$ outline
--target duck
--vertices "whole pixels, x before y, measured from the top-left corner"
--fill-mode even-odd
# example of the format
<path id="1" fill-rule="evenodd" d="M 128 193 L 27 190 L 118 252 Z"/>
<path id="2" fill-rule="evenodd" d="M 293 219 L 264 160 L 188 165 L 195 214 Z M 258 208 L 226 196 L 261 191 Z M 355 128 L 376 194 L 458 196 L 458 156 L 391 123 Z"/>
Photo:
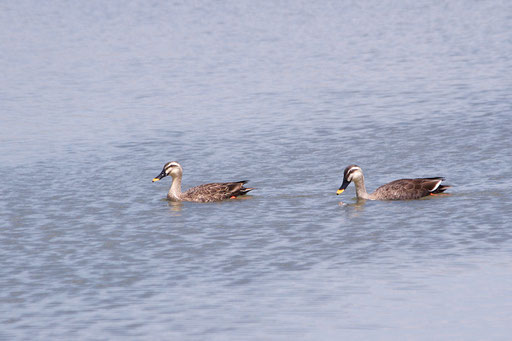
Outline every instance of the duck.
<path id="1" fill-rule="evenodd" d="M 229 199 L 233 199 L 246 194 L 255 188 L 245 188 L 244 185 L 248 180 L 220 183 L 209 183 L 193 187 L 184 192 L 181 189 L 183 170 L 182 166 L 177 161 L 172 161 L 165 164 L 161 173 L 152 180 L 152 182 L 158 181 L 167 176 L 172 176 L 172 183 L 167 195 L 167 199 L 174 202 L 186 201 L 197 202 L 215 202 Z"/>
<path id="2" fill-rule="evenodd" d="M 364 176 L 361 167 L 353 164 L 345 168 L 344 172 L 343 183 L 337 191 L 337 195 L 343 193 L 350 183 L 354 182 L 356 189 L 356 195 L 358 199 L 377 200 L 402 200 L 419 199 L 431 195 L 436 195 L 442 193 L 451 186 L 440 184 L 446 179 L 442 177 L 422 178 L 400 179 L 388 183 L 379 187 L 371 194 L 367 193 L 364 182 Z"/>

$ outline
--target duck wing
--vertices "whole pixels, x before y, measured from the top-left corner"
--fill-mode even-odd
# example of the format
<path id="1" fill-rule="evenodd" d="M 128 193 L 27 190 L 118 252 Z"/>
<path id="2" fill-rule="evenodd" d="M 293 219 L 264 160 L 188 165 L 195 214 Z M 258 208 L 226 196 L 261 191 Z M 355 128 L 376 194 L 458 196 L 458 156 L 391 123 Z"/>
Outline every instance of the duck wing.
<path id="1" fill-rule="evenodd" d="M 378 199 L 391 200 L 399 200 L 418 199 L 429 195 L 432 193 L 441 193 L 451 186 L 442 186 L 440 185 L 444 178 L 442 177 L 434 177 L 432 178 L 425 178 L 403 179 L 393 181 L 378 188 L 372 195 Z"/>
<path id="2" fill-rule="evenodd" d="M 244 184 L 248 182 L 248 180 L 245 180 L 236 182 L 214 183 L 205 184 L 194 187 L 191 188 L 182 194 L 181 198 L 186 201 L 205 202 L 211 202 L 220 201 L 243 195 L 244 195 L 255 188 L 245 188 Z"/>

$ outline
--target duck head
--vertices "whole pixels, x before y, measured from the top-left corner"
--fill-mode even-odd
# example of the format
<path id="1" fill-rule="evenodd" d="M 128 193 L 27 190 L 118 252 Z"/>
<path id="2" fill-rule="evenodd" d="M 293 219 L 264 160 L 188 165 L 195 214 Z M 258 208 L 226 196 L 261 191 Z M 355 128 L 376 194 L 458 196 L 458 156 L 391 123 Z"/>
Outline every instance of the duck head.
<path id="1" fill-rule="evenodd" d="M 363 174 L 362 170 L 359 166 L 355 165 L 351 165 L 347 167 L 346 167 L 344 171 L 344 175 L 343 182 L 339 189 L 337 191 L 337 195 L 339 195 L 344 192 L 344 191 L 352 181 L 358 182 L 359 180 L 363 178 Z"/>
<path id="2" fill-rule="evenodd" d="M 172 176 L 173 178 L 182 174 L 182 169 L 181 165 L 177 162 L 176 161 L 172 161 L 165 164 L 162 171 L 161 172 L 157 177 L 153 178 L 152 182 L 154 182 L 158 181 L 167 176 Z"/>

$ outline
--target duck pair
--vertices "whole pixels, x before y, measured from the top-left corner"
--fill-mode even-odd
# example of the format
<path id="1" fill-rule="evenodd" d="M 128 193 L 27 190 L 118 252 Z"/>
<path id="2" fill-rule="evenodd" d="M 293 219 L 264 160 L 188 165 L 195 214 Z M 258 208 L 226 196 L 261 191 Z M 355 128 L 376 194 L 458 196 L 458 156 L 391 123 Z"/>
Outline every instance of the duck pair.
<path id="1" fill-rule="evenodd" d="M 445 180 L 443 177 L 404 179 L 396 180 L 379 187 L 373 193 L 368 194 L 365 187 L 363 172 L 359 166 L 355 165 L 349 165 L 344 171 L 343 183 L 337 192 L 338 195 L 342 193 L 352 181 L 356 185 L 356 196 L 361 199 L 376 200 L 402 200 L 417 199 L 431 195 L 440 194 L 451 186 L 441 185 L 441 182 Z M 160 174 L 152 180 L 154 182 L 158 181 L 167 176 L 171 176 L 173 180 L 167 195 L 168 200 L 175 201 L 212 202 L 233 199 L 246 194 L 255 188 L 243 187 L 248 180 L 233 182 L 204 184 L 191 188 L 183 193 L 181 190 L 181 185 L 183 170 L 180 164 L 176 160 L 165 164 Z"/>

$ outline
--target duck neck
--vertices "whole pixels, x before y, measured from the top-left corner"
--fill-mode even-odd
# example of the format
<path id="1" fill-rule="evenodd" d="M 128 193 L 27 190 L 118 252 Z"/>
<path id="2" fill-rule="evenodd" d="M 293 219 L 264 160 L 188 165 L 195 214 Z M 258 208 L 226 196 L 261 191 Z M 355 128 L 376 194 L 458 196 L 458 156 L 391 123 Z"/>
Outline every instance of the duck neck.
<path id="1" fill-rule="evenodd" d="M 182 180 L 181 176 L 177 176 L 179 177 L 173 177 L 173 180 L 170 188 L 167 195 L 167 198 L 172 201 L 179 201 L 182 193 L 181 190 L 181 184 Z"/>
<path id="2" fill-rule="evenodd" d="M 366 190 L 364 180 L 364 176 L 362 176 L 356 180 L 354 180 L 354 182 L 356 189 L 356 196 L 361 199 L 369 199 L 369 196 Z"/>

